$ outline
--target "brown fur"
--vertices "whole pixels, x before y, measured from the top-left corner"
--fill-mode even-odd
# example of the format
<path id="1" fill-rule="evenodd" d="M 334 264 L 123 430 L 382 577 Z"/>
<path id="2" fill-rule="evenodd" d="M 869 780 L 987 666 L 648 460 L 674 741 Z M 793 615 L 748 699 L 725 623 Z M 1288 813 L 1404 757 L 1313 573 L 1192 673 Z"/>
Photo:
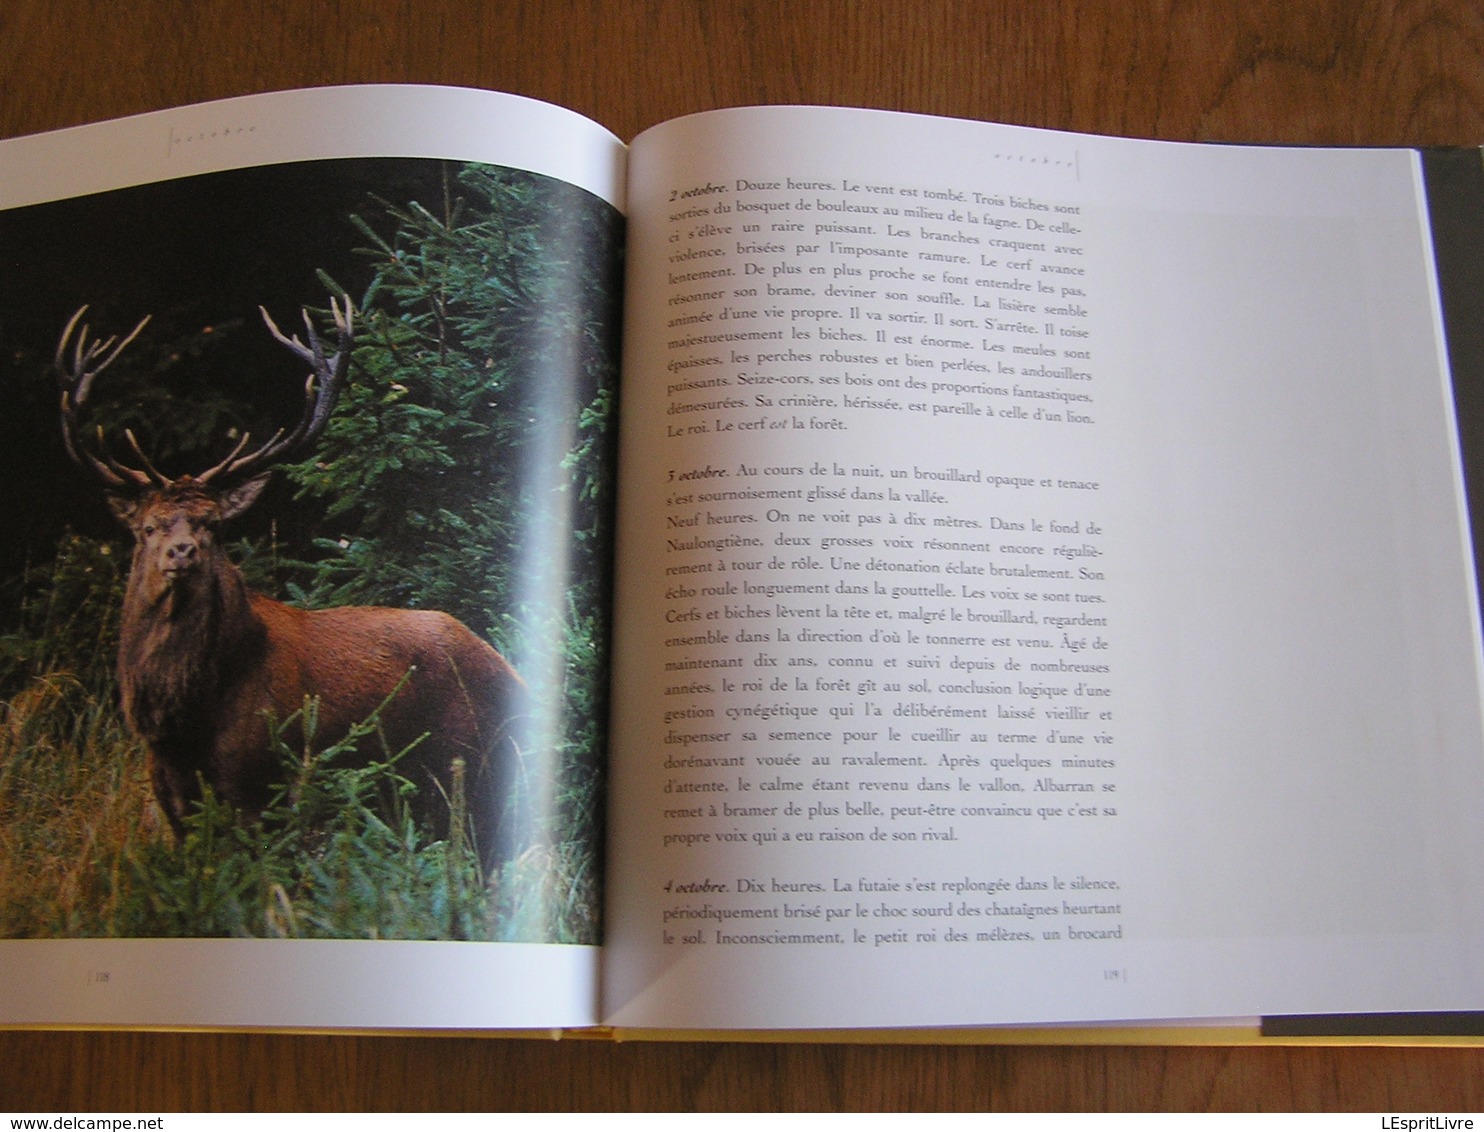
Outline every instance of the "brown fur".
<path id="1" fill-rule="evenodd" d="M 150 748 L 155 796 L 178 835 L 202 782 L 248 817 L 259 815 L 286 774 L 269 738 L 270 723 L 286 721 L 310 696 L 318 698 L 318 726 L 312 746 L 321 751 L 370 715 L 413 672 L 379 718 L 386 747 L 373 736 L 360 743 L 366 761 L 402 750 L 429 733 L 398 766 L 418 787 L 421 813 L 439 832 L 446 830 L 452 762 L 464 759 L 475 834 L 487 865 L 502 854 L 500 820 L 515 751 L 513 729 L 525 693 L 523 682 L 502 656 L 458 621 L 444 613 L 361 607 L 306 611 L 254 594 L 216 541 L 216 525 L 252 504 L 267 475 L 227 492 L 211 492 L 188 477 L 136 497 L 111 497 L 116 512 L 134 531 L 135 547 L 122 618 L 118 673 L 125 718 Z"/>

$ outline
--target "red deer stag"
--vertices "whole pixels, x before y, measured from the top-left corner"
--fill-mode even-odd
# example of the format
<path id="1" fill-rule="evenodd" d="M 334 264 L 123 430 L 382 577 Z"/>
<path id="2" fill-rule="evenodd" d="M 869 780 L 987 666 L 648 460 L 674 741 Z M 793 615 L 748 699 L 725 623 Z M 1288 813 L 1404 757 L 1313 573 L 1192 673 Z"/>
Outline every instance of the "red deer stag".
<path id="1" fill-rule="evenodd" d="M 264 489 L 274 464 L 301 455 L 318 440 L 345 380 L 352 347 L 352 310 L 331 302 L 339 342 L 330 356 L 305 311 L 308 346 L 283 334 L 264 310 L 262 315 L 272 336 L 310 366 L 301 421 L 251 451 L 246 434 L 223 460 L 204 471 L 171 479 L 155 469 L 131 431 L 124 432 L 132 455 L 127 463 L 112 455 L 99 427 L 94 444 L 85 444 L 77 426 L 96 379 L 145 327 L 148 316 L 125 338 L 92 339 L 80 309 L 66 326 L 56 350 L 63 441 L 71 458 L 103 481 L 114 513 L 133 532 L 134 548 L 122 613 L 117 672 L 125 720 L 149 747 L 154 794 L 178 837 L 203 782 L 248 820 L 262 813 L 286 775 L 268 730 L 302 708 L 307 697 L 318 698 L 317 748 L 336 743 L 389 699 L 378 718 L 385 748 L 371 736 L 361 742 L 366 761 L 412 747 L 397 768 L 419 786 L 419 817 L 446 831 L 455 761 L 464 760 L 467 799 L 477 845 L 488 868 L 503 854 L 501 820 L 517 753 L 515 730 L 526 688 L 502 655 L 452 617 L 442 613 L 357 606 L 305 611 L 252 592 L 217 540 L 218 527 L 247 509 Z"/>

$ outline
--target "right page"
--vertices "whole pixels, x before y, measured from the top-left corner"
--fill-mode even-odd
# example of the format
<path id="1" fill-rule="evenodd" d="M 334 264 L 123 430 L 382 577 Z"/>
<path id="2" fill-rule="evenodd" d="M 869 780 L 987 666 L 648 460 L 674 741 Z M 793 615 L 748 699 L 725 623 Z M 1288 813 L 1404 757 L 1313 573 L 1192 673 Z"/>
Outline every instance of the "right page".
<path id="1" fill-rule="evenodd" d="M 921 1026 L 1484 1008 L 1480 811 L 1484 804 L 1476 603 L 1447 367 L 1417 155 L 1407 152 L 1283 150 L 1134 142 L 860 111 L 768 107 L 695 116 L 648 131 L 632 147 L 605 1015 L 614 1026 L 719 1027 Z"/>

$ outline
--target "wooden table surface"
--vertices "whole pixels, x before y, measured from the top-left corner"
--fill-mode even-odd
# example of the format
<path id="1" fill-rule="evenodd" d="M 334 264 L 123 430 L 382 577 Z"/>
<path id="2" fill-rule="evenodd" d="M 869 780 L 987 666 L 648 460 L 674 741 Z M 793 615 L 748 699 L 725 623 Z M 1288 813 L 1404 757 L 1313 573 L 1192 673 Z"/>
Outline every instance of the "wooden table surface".
<path id="1" fill-rule="evenodd" d="M 1484 143 L 1484 12 L 1474 0 L 1246 0 L 1240 3 L 1102 0 L 1073 3 L 829 0 L 789 3 L 760 0 L 337 0 L 0 0 L 0 137 L 186 103 L 285 87 L 376 81 L 448 83 L 498 88 L 562 104 L 599 120 L 623 138 L 675 114 L 734 104 L 796 102 L 862 105 L 1067 129 L 1190 140 L 1399 145 Z M 708 1043 L 614 1044 L 487 1039 L 215 1034 L 0 1032 L 0 1108 L 43 1112 L 220 1109 L 1220 1109 L 1484 1110 L 1484 1049 L 903 1047 Z"/>

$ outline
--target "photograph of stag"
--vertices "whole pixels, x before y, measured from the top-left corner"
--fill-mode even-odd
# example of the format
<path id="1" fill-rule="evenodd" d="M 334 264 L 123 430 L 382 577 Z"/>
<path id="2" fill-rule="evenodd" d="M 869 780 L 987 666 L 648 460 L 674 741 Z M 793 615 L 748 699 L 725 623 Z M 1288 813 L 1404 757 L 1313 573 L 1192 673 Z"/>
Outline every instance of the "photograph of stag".
<path id="1" fill-rule="evenodd" d="M 398 770 L 418 787 L 416 811 L 442 837 L 450 832 L 450 800 L 458 795 L 475 800 L 469 811 L 474 843 L 487 870 L 509 853 L 499 831 L 502 803 L 519 750 L 525 686 L 501 654 L 445 613 L 366 607 L 302 610 L 251 591 L 216 536 L 223 525 L 255 503 L 276 463 L 312 451 L 347 378 L 353 341 L 353 310 L 331 300 L 338 341 L 329 356 L 307 311 L 303 314 L 308 344 L 283 334 L 265 310 L 261 314 L 272 336 L 310 366 L 303 416 L 295 427 L 252 449 L 246 432 L 225 459 L 199 473 L 167 478 L 151 465 L 132 433 L 125 431 L 136 467 L 113 457 L 100 431 L 92 446 L 76 424 L 97 379 L 149 320 L 143 320 L 124 338 L 93 339 L 80 307 L 62 334 L 56 353 L 64 444 L 70 456 L 104 483 L 111 510 L 133 535 L 134 547 L 122 611 L 117 676 L 125 719 L 149 749 L 154 794 L 177 837 L 184 835 L 186 818 L 208 786 L 245 821 L 259 820 L 285 778 L 273 731 L 277 722 L 298 718 L 287 739 L 302 749 L 306 704 L 317 719 L 316 739 L 338 743 L 369 718 L 378 722 L 360 757 L 399 757 Z"/>
<path id="2" fill-rule="evenodd" d="M 0 937 L 208 937 L 438 939 L 587 944 L 601 940 L 603 819 L 622 216 L 583 190 L 525 170 L 436 160 L 356 159 L 230 170 L 0 211 L 0 390 L 0 763 Z"/>

